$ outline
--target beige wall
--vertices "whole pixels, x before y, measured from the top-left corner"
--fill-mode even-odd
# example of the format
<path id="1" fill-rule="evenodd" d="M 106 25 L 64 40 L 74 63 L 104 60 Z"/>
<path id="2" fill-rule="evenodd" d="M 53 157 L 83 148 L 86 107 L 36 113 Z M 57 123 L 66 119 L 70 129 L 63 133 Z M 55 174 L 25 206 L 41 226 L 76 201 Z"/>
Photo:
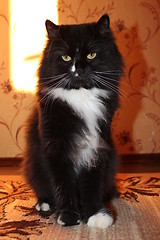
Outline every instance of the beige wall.
<path id="1" fill-rule="evenodd" d="M 119 153 L 160 153 L 160 49 L 159 45 L 160 39 L 160 1 L 152 0 L 137 0 L 133 1 L 123 0 L 97 0 L 93 1 L 89 0 L 59 0 L 57 4 L 58 16 L 59 23 L 78 23 L 96 21 L 103 13 L 108 12 L 111 22 L 111 26 L 115 34 L 119 48 L 124 58 L 126 66 L 126 75 L 121 82 L 121 108 L 116 112 L 113 123 L 113 136 Z M 18 92 L 14 90 L 11 84 L 10 69 L 9 63 L 10 59 L 9 39 L 10 33 L 10 12 L 7 0 L 0 0 L 0 157 L 7 157 L 22 156 L 24 145 L 24 123 L 31 109 L 31 104 L 34 98 L 33 94 L 22 92 Z M 38 9 L 30 9 L 33 11 L 40 11 Z M 31 1 L 27 2 L 32 6 Z M 24 73 L 22 73 L 22 81 Z"/>

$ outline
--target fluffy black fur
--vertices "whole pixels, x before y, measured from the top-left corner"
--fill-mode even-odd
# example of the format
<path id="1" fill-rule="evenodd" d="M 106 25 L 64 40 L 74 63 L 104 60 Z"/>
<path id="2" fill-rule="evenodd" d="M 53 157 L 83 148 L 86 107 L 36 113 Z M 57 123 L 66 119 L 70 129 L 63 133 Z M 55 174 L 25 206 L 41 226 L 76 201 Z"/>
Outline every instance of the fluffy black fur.
<path id="1" fill-rule="evenodd" d="M 112 198 L 115 193 L 114 177 L 116 172 L 116 154 L 111 137 L 111 124 L 113 115 L 118 106 L 119 90 L 118 92 L 119 79 L 122 74 L 123 63 L 112 33 L 109 26 L 109 19 L 108 15 L 103 15 L 97 23 L 74 25 L 66 25 L 58 26 L 47 20 L 46 27 L 48 34 L 48 39 L 39 70 L 39 79 L 37 89 L 37 104 L 28 122 L 27 133 L 26 137 L 27 141 L 26 150 L 24 158 L 24 170 L 27 181 L 34 190 L 38 199 L 37 209 L 42 213 L 43 209 L 41 207 L 43 203 L 48 203 L 50 212 L 55 211 L 58 223 L 66 226 L 78 224 L 82 220 L 87 222 L 89 218 L 102 210 L 111 215 L 104 205 L 104 201 Z M 91 146 L 92 140 L 88 140 L 87 136 L 92 138 L 92 132 L 86 116 L 82 116 L 83 108 L 78 112 L 78 108 L 82 104 L 71 102 L 71 103 L 60 95 L 56 95 L 56 89 L 60 89 L 61 93 L 67 92 L 69 100 L 73 92 L 79 94 L 81 90 L 84 93 L 91 93 L 93 89 L 99 92 L 94 95 L 97 100 L 101 109 L 101 115 L 94 110 L 90 112 L 95 114 L 95 124 L 94 129 L 96 138 L 96 148 Z M 86 97 L 80 99 L 82 103 L 88 101 L 87 94 Z M 84 157 L 87 151 L 87 159 Z M 84 146 L 82 143 L 84 138 Z"/>

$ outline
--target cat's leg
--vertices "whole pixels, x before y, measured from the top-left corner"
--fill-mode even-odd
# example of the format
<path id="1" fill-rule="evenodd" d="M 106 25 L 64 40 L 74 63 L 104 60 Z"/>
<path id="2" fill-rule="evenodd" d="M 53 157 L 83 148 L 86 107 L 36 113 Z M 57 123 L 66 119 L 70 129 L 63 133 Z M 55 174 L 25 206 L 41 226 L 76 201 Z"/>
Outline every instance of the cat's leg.
<path id="1" fill-rule="evenodd" d="M 80 216 L 78 203 L 77 192 L 77 181 L 73 163 L 71 159 L 69 158 L 68 153 L 67 154 L 68 146 L 67 148 L 65 143 L 65 145 L 57 143 L 61 147 L 54 147 L 55 150 L 50 151 L 48 148 L 48 152 L 52 155 L 46 154 L 46 161 L 48 166 L 50 178 L 52 183 L 52 187 L 54 194 L 55 205 L 56 213 L 56 219 L 58 224 L 65 226 L 75 225 L 79 224 L 81 220 L 81 216 Z M 67 149 L 65 152 L 64 148 Z M 55 144 L 56 146 L 56 141 Z"/>
<path id="2" fill-rule="evenodd" d="M 26 150 L 25 148 L 23 163 L 22 168 L 25 178 L 34 191 L 38 200 L 35 206 L 40 215 L 45 216 L 52 214 L 54 210 L 54 195 L 52 187 L 50 183 L 50 178 L 47 165 L 46 164 L 46 160 L 42 152 L 41 142 L 38 129 L 39 120 L 38 119 L 38 112 L 36 108 L 35 108 L 31 115 L 29 120 L 28 121 L 28 125 L 26 133 Z"/>
<path id="3" fill-rule="evenodd" d="M 52 181 L 53 185 L 51 188 L 49 184 L 45 186 L 44 187 L 44 183 L 40 182 L 41 186 L 43 185 L 43 191 L 37 191 L 39 189 L 36 189 L 36 193 L 37 197 L 38 197 L 38 201 L 36 205 L 36 208 L 40 215 L 44 217 L 46 217 L 55 212 L 56 214 L 57 223 L 61 225 L 66 226 L 76 225 L 80 223 L 81 219 L 78 206 L 77 193 L 76 177 L 75 176 L 74 170 L 69 167 L 67 163 L 67 165 L 63 164 L 62 165 L 57 162 L 56 165 L 52 164 L 51 168 L 52 170 L 52 180 L 50 175 L 50 181 Z M 50 190 L 51 195 L 47 193 L 47 186 Z M 53 192 L 53 197 L 52 195 Z"/>
<path id="4" fill-rule="evenodd" d="M 33 189 L 35 193 L 37 198 L 37 202 L 35 205 L 35 207 L 38 212 L 41 216 L 46 217 L 50 216 L 54 211 L 55 213 L 55 205 L 54 200 L 53 191 L 50 186 L 50 184 L 45 177 L 39 177 L 37 176 L 35 180 L 34 176 L 35 178 L 34 172 L 27 175 L 28 181 L 28 182 Z"/>
<path id="5" fill-rule="evenodd" d="M 37 202 L 35 206 L 36 209 L 41 216 L 46 217 L 47 217 L 52 214 L 55 210 L 54 193 L 50 183 L 50 179 L 48 177 L 46 173 L 46 171 L 44 171 L 45 167 L 44 166 L 42 167 L 41 165 L 43 161 L 42 157 L 39 154 L 39 156 L 36 154 L 35 159 L 37 159 L 37 156 L 40 162 L 41 160 L 41 164 L 37 162 L 32 160 L 29 165 L 29 169 L 26 165 L 25 175 L 28 182 L 33 189 L 35 193 L 37 198 Z"/>
<path id="6" fill-rule="evenodd" d="M 83 216 L 85 221 L 89 227 L 97 227 L 103 229 L 107 228 L 108 227 L 113 223 L 114 219 L 112 214 L 109 209 L 107 209 L 104 205 L 103 201 L 104 185 L 103 179 L 104 175 L 105 166 L 101 163 L 98 167 L 94 167 L 90 169 L 83 169 L 80 174 L 79 177 L 79 182 L 80 194 L 82 210 Z"/>
<path id="7" fill-rule="evenodd" d="M 24 174 L 27 181 L 34 191 L 36 195 L 37 199 L 37 202 L 35 206 L 36 209 L 41 216 L 46 217 L 50 215 L 55 211 L 54 194 L 51 184 L 50 185 L 51 180 L 49 177 L 49 175 L 46 164 L 46 160 L 42 157 L 42 153 L 41 150 L 38 145 L 34 144 L 33 145 L 28 147 L 28 152 L 26 152 L 24 160 L 23 169 Z"/>
<path id="8" fill-rule="evenodd" d="M 63 163 L 63 167 L 62 165 L 56 166 L 56 172 L 54 172 L 55 180 L 55 197 L 56 213 L 57 223 L 63 226 L 79 225 L 77 224 L 79 224 L 81 220 L 81 216 L 79 210 L 77 195 L 77 184 L 76 177 L 74 169 L 70 164 L 70 160 L 68 159 L 66 164 Z"/>

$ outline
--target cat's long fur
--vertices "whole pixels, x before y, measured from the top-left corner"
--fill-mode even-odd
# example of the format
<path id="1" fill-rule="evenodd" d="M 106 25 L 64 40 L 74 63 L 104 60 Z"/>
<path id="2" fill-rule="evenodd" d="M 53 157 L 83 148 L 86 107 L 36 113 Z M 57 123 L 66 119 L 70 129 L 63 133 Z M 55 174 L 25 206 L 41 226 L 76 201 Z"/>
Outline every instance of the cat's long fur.
<path id="1" fill-rule="evenodd" d="M 115 193 L 114 177 L 116 172 L 116 154 L 111 137 L 111 124 L 113 115 L 118 106 L 118 85 L 123 65 L 121 56 L 118 50 L 109 26 L 109 19 L 107 15 L 103 15 L 97 23 L 76 25 L 67 25 L 57 26 L 47 20 L 46 25 L 48 36 L 48 41 L 43 56 L 39 70 L 39 79 L 37 89 L 37 104 L 28 122 L 27 134 L 26 138 L 27 142 L 24 160 L 24 170 L 26 178 L 37 195 L 38 201 L 36 208 L 40 213 L 56 211 L 57 222 L 62 225 L 72 225 L 79 224 L 81 220 L 87 221 L 88 226 L 93 227 L 107 228 L 114 221 L 111 212 L 104 206 L 104 199 L 111 199 Z"/>

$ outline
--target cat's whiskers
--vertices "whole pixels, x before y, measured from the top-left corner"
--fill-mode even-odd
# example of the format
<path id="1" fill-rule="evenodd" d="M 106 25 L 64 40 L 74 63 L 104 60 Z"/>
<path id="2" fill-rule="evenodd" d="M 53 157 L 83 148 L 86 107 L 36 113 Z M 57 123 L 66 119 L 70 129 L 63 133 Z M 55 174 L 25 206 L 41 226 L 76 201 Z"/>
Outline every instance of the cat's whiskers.
<path id="1" fill-rule="evenodd" d="M 43 91 L 46 90 L 44 91 L 59 87 L 61 84 L 63 87 L 63 83 L 66 81 L 69 81 L 67 80 L 68 78 L 68 77 L 66 73 L 65 74 L 59 75 L 55 77 L 50 78 L 46 81 L 41 83 L 39 83 L 39 85 L 41 88 L 45 88 L 41 90 Z"/>
<path id="2" fill-rule="evenodd" d="M 100 86 L 96 81 L 95 82 L 93 78 L 93 80 L 94 82 L 97 87 L 100 88 Z"/>
<path id="3" fill-rule="evenodd" d="M 95 74 L 101 78 L 111 80 L 111 81 L 119 83 L 119 80 L 111 77 L 106 76 L 105 73 L 106 72 L 96 72 L 95 70 Z M 127 85 L 125 86 L 131 87 L 131 85 L 125 82 L 122 82 L 121 80 L 120 84 Z M 107 72 L 107 75 L 115 75 L 116 76 L 117 75 L 118 76 L 122 74 L 111 73 Z"/>
<path id="4" fill-rule="evenodd" d="M 131 89 L 132 90 L 137 90 L 136 88 L 129 83 L 122 81 L 119 82 L 119 80 L 111 77 L 106 76 L 109 75 L 116 75 L 114 76 L 118 75 L 118 76 L 122 74 L 110 73 L 109 71 L 105 72 L 101 72 L 95 71 L 94 73 L 101 78 L 111 80 L 112 82 L 116 82 L 119 83 L 120 86 L 125 86 Z M 125 95 L 126 94 L 127 97 L 127 92 L 124 91 Z M 121 88 L 120 87 L 120 91 L 123 91 Z M 124 76 L 126 76 L 125 73 Z"/>
<path id="5" fill-rule="evenodd" d="M 112 70 L 100 71 L 94 71 L 95 73 L 102 74 L 110 74 L 119 75 L 123 76 L 124 74 L 121 70 L 115 69 L 116 70 Z"/>
<path id="6" fill-rule="evenodd" d="M 45 111 L 47 111 L 50 99 L 51 101 L 52 99 L 52 93 L 53 89 L 57 88 L 61 88 L 61 87 L 63 88 L 68 84 L 70 83 L 69 78 L 70 77 L 66 75 L 68 74 L 64 74 L 64 75 L 61 79 L 57 79 L 60 81 L 56 82 L 55 83 L 55 78 L 54 81 L 48 81 L 44 83 L 42 83 L 42 84 L 44 88 L 39 92 L 41 92 L 45 95 L 39 100 L 38 104 L 41 104 L 39 103 L 44 102 L 44 107 Z M 51 109 L 52 105 L 52 103 L 50 107 Z M 50 84 L 48 87 L 48 83 Z"/>
<path id="7" fill-rule="evenodd" d="M 65 74 L 60 74 L 55 76 L 47 77 L 39 78 L 42 80 L 46 80 L 51 81 L 58 80 L 65 77 L 67 74 L 68 73 L 63 73 Z M 41 84 L 45 84 L 47 81 L 43 83 L 38 83 Z"/>
<path id="8" fill-rule="evenodd" d="M 113 91 L 113 92 L 118 93 L 119 93 L 121 98 L 122 98 L 122 96 L 127 99 L 127 96 L 126 92 L 121 89 L 118 88 L 118 86 L 116 86 L 110 82 L 106 81 L 104 81 L 106 80 L 100 77 L 95 75 L 93 79 L 96 84 L 97 81 L 100 85 L 101 84 L 106 87 Z"/>
<path id="9" fill-rule="evenodd" d="M 43 88 L 44 89 L 40 89 L 39 92 L 40 93 L 46 93 L 49 89 L 53 89 L 53 88 L 58 86 L 63 80 L 64 82 L 64 78 L 59 76 L 59 78 L 51 77 L 48 78 L 50 80 L 40 83 L 39 81 L 38 86 Z M 40 100 L 41 102 L 45 97 L 46 95 Z M 41 78 L 41 80 L 46 79 L 48 79 L 46 78 Z M 59 80 L 58 82 L 54 82 L 58 80 Z"/>
<path id="10" fill-rule="evenodd" d="M 117 79 L 106 76 L 104 76 L 100 74 L 97 74 L 95 75 L 101 79 L 106 80 L 111 80 L 113 82 L 119 83 L 119 80 Z M 126 85 L 128 85 L 127 82 Z M 125 84 L 125 83 L 124 82 L 124 84 Z"/>
<path id="11" fill-rule="evenodd" d="M 52 95 L 53 89 L 58 88 L 64 88 L 68 83 L 68 78 L 63 78 L 65 79 L 61 79 L 61 81 L 56 84 L 55 83 L 53 87 L 53 85 L 49 87 L 47 94 L 48 92 L 47 96 L 48 95 L 45 105 L 46 107 L 45 108 L 47 112 L 49 101 L 50 99 L 51 101 L 50 109 L 52 109 L 52 105 L 54 101 L 52 97 Z"/>

